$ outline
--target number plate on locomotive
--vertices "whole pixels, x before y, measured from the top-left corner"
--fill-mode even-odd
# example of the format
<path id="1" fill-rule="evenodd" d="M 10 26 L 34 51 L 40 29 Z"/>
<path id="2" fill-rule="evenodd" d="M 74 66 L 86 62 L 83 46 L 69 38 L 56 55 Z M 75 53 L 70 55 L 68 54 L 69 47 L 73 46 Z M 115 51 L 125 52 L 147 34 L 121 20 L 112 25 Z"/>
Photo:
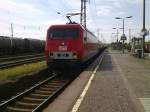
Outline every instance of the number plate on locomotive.
<path id="1" fill-rule="evenodd" d="M 58 50 L 61 51 L 67 51 L 67 46 L 59 46 Z"/>

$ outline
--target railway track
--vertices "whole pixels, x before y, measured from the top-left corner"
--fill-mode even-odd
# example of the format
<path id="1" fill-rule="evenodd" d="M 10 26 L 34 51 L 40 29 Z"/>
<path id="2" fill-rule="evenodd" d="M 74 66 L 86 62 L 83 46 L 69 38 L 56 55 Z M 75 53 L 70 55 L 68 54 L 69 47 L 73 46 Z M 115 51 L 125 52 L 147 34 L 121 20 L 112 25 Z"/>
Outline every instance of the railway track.
<path id="1" fill-rule="evenodd" d="M 8 100 L 0 104 L 0 112 L 40 112 L 49 104 L 67 87 L 85 68 L 82 68 L 82 69 L 71 71 L 73 72 L 67 73 L 70 75 L 59 73 L 51 75 L 50 77 L 43 81 L 35 85 L 29 89 Z M 90 63 L 87 65 L 84 66 L 87 67 Z M 99 57 L 102 58 L 102 56 Z M 68 77 L 69 76 L 71 77 Z"/>
<path id="2" fill-rule="evenodd" d="M 15 60 L 24 59 L 28 57 L 29 58 L 31 58 L 37 56 L 43 56 L 45 54 L 42 53 L 38 54 L 40 53 L 36 53 L 32 54 L 28 54 L 20 55 L 6 56 L 0 57 L 0 62 L 3 62 Z"/>
<path id="3" fill-rule="evenodd" d="M 45 80 L 31 88 L 22 93 L 7 101 L 1 104 L 0 105 L 0 111 L 3 112 L 35 112 L 40 111 L 52 101 L 53 101 L 56 96 L 64 89 L 65 89 L 65 87 L 71 83 L 74 78 L 64 78 L 57 76 L 59 75 L 54 74 L 54 75 Z"/>
<path id="4" fill-rule="evenodd" d="M 43 60 L 45 59 L 45 56 L 42 54 L 37 54 L 35 55 L 21 56 L 17 57 L 3 58 L 3 62 L 1 57 L 0 60 L 1 63 L 0 64 L 0 69 L 2 69 L 6 68 L 20 65 L 24 64 L 31 63 Z"/>

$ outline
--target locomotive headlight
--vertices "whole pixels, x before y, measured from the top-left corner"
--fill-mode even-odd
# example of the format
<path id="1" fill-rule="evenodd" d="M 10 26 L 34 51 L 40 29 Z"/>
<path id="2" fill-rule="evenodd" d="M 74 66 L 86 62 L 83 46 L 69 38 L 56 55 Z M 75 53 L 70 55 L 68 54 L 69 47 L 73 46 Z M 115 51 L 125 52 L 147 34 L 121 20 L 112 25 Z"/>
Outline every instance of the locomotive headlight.
<path id="1" fill-rule="evenodd" d="M 77 54 L 75 53 L 73 53 L 73 57 L 76 58 L 77 58 Z"/>

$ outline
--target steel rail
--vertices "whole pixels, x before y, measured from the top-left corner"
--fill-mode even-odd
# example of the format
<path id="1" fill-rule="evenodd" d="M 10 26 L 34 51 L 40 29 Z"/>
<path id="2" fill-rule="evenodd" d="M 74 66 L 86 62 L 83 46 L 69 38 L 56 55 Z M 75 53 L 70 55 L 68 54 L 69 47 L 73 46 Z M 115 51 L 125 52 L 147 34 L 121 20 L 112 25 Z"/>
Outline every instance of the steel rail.
<path id="1" fill-rule="evenodd" d="M 51 102 L 68 86 L 75 78 L 75 77 L 65 79 L 61 79 L 60 81 L 59 77 L 57 80 L 57 75 L 55 75 L 53 76 L 48 79 L 47 79 L 41 83 L 30 89 L 13 98 L 0 105 L 0 111 L 5 112 L 5 111 L 10 112 L 8 111 L 13 112 L 40 112 Z M 37 95 L 37 102 L 35 102 L 31 100 L 31 101 L 27 103 L 22 100 L 30 96 L 31 94 L 35 94 L 35 91 L 40 91 L 40 87 L 46 87 L 44 86 L 48 86 L 50 87 L 49 89 L 49 95 L 47 95 L 47 93 L 48 91 L 46 91 L 47 98 L 43 98 L 45 99 L 39 103 L 38 98 L 39 100 L 39 98 L 41 94 L 39 94 L 39 97 Z M 25 105 L 26 106 L 21 106 L 17 105 L 18 101 L 21 105 Z M 45 95 L 44 91 L 43 94 L 44 95 Z M 56 82 L 59 81 L 61 82 Z M 34 99 L 34 97 L 32 98 Z"/>
<path id="2" fill-rule="evenodd" d="M 0 69 L 9 68 L 7 67 L 12 67 L 25 64 L 30 63 L 31 63 L 44 60 L 45 58 L 45 56 L 36 56 L 38 57 L 34 57 L 26 59 L 21 59 L 13 61 L 5 62 L 0 63 Z"/>
<path id="3" fill-rule="evenodd" d="M 72 78 L 65 83 L 56 91 L 44 101 L 37 107 L 31 112 L 40 112 L 49 104 L 63 91 L 76 77 L 74 77 Z"/>
<path id="4" fill-rule="evenodd" d="M 12 98 L 8 100 L 1 104 L 0 105 L 0 111 L 4 111 L 5 108 L 11 104 L 19 100 L 26 95 L 30 93 L 41 86 L 42 85 L 52 80 L 58 76 L 55 74 L 54 75 L 48 78 L 40 83 L 36 85 L 35 85 L 29 89 Z"/>
<path id="5" fill-rule="evenodd" d="M 36 108 L 31 112 L 40 112 L 50 103 L 64 90 L 78 75 L 75 75 L 74 77 L 65 84 L 59 89 L 51 96 L 50 96 Z M 101 65 L 103 59 L 104 53 L 103 53 L 99 56 L 101 57 L 97 56 L 102 60 L 100 62 Z"/>
<path id="6" fill-rule="evenodd" d="M 40 112 L 50 103 L 68 86 L 79 74 L 73 75 L 72 76 L 72 77 L 67 78 L 63 77 L 60 79 L 59 75 L 53 74 L 55 75 L 49 78 L 37 85 L 36 85 L 28 90 L 7 101 L 2 104 L 0 104 L 0 111 L 5 112 L 5 111 L 10 112 Z M 100 58 L 102 58 L 102 56 L 97 56 Z M 62 74 L 60 75 L 62 76 Z"/>
<path id="7" fill-rule="evenodd" d="M 30 58 L 38 56 L 44 56 L 44 54 L 42 53 L 38 54 L 30 54 L 26 55 L 28 54 L 22 55 L 12 56 L 6 57 L 8 56 L 2 57 L 0 57 L 0 62 L 4 62 L 14 60 L 23 59 Z"/>
<path id="8" fill-rule="evenodd" d="M 54 93 L 52 94 L 54 95 L 50 96 L 36 108 L 31 112 L 40 112 L 50 103 L 64 90 L 78 75 L 76 75 L 72 78 L 70 79 L 72 80 L 70 80 L 66 83 Z M 103 51 L 100 56 L 101 57 L 97 56 L 101 59 L 100 63 L 101 65 L 104 55 Z"/>

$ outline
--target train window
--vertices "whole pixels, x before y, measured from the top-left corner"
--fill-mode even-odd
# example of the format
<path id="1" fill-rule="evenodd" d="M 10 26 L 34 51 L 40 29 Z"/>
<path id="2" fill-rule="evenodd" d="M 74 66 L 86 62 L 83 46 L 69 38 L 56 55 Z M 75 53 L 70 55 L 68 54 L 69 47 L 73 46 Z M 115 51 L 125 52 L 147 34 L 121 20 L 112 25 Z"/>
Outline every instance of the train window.
<path id="1" fill-rule="evenodd" d="M 55 38 L 59 39 L 57 38 L 77 38 L 79 35 L 79 30 L 77 29 L 71 29 L 67 28 L 69 29 L 54 29 L 50 31 L 49 38 L 55 39 Z"/>
<path id="2" fill-rule="evenodd" d="M 55 30 L 50 31 L 50 38 L 55 38 L 64 37 L 64 31 L 59 29 Z"/>

